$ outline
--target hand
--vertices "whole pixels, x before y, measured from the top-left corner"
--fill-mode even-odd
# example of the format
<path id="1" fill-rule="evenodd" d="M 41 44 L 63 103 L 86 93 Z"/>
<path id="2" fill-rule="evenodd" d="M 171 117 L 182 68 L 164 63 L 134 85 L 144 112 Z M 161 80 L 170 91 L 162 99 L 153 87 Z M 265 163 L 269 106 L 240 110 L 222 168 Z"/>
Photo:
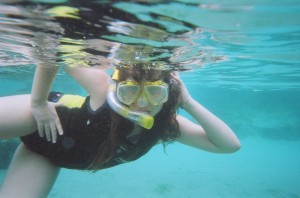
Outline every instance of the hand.
<path id="1" fill-rule="evenodd" d="M 52 141 L 52 143 L 56 143 L 57 139 L 57 132 L 59 135 L 63 135 L 63 132 L 59 118 L 56 111 L 55 107 L 63 105 L 61 104 L 46 102 L 46 104 L 42 105 L 32 105 L 31 110 L 32 108 L 32 113 L 37 123 L 38 132 L 41 138 L 42 137 L 46 136 L 46 137 L 48 141 Z"/>
<path id="2" fill-rule="evenodd" d="M 173 72 L 172 71 L 171 75 L 176 82 L 178 83 L 180 90 L 180 102 L 179 100 L 180 106 L 181 108 L 185 108 L 184 107 L 188 102 L 191 97 L 188 90 L 185 85 L 183 81 L 180 79 L 179 72 L 175 72 L 177 71 Z"/>

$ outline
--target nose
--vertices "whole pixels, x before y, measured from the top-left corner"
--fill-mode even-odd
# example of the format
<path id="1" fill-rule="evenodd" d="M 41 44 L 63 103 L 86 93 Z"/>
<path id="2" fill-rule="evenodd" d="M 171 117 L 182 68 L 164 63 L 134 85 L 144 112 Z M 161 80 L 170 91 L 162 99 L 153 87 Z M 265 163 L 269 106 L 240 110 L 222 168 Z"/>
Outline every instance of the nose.
<path id="1" fill-rule="evenodd" d="M 137 106 L 141 107 L 145 107 L 149 105 L 149 102 L 145 95 L 145 94 L 142 93 L 138 99 L 137 102 Z"/>

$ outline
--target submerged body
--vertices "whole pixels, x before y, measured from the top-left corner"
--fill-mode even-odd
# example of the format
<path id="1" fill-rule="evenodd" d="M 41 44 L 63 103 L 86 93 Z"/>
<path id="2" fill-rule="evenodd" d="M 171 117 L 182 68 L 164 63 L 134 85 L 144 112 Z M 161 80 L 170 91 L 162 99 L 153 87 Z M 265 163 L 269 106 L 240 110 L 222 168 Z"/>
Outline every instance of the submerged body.
<path id="1" fill-rule="evenodd" d="M 59 68 L 39 65 L 36 71 L 31 95 L 21 95 L 4 97 L 0 98 L 0 139 L 22 137 L 23 142 L 17 150 L 0 190 L 0 197 L 13 198 L 21 197 L 35 198 L 46 197 L 53 185 L 61 167 L 77 169 L 99 170 L 137 159 L 158 143 L 166 144 L 174 140 L 199 149 L 217 153 L 229 153 L 237 151 L 240 147 L 239 141 L 231 129 L 221 120 L 193 99 L 177 74 L 169 71 L 122 70 L 117 83 L 134 81 L 144 86 L 145 81 L 154 82 L 161 80 L 168 86 L 168 98 L 166 102 L 154 103 L 154 99 L 144 95 L 142 89 L 132 103 L 125 104 L 124 100 L 118 99 L 132 112 L 142 112 L 154 118 L 154 125 L 149 129 L 143 127 L 122 116 L 119 112 L 115 112 L 107 103 L 107 92 L 111 78 L 105 71 L 87 68 L 76 68 L 66 67 L 67 72 L 88 92 L 89 97 L 70 97 L 64 96 L 60 99 L 61 95 L 58 93 L 50 95 L 53 102 L 47 102 L 52 82 Z M 176 114 L 176 109 L 181 105 L 199 123 L 195 123 L 182 116 Z M 80 105 L 76 104 L 71 102 L 78 101 Z"/>
<path id="2" fill-rule="evenodd" d="M 105 142 L 109 135 L 111 122 L 110 114 L 114 113 L 110 106 L 106 102 L 102 106 L 93 111 L 89 105 L 89 97 L 83 97 L 71 95 L 66 95 L 56 92 L 52 92 L 49 97 L 49 101 L 58 103 L 64 101 L 64 106 L 59 107 L 56 109 L 61 123 L 64 130 L 64 134 L 57 137 L 57 140 L 55 144 L 45 141 L 45 138 L 39 136 L 38 132 L 33 133 L 26 136 L 21 137 L 22 142 L 31 150 L 47 158 L 55 165 L 64 168 L 86 170 L 93 170 L 93 163 L 97 158 L 100 152 L 99 149 Z M 155 145 L 159 138 L 158 133 L 153 130 L 158 130 L 156 125 L 152 130 L 153 131 L 145 129 L 140 133 L 132 137 L 128 137 L 122 140 L 121 144 L 115 148 L 113 156 L 107 161 L 103 162 L 102 168 L 107 168 L 137 159 L 150 150 L 153 145 Z M 78 102 L 74 103 L 72 102 L 76 99 Z M 159 130 L 164 130 L 160 128 Z"/>

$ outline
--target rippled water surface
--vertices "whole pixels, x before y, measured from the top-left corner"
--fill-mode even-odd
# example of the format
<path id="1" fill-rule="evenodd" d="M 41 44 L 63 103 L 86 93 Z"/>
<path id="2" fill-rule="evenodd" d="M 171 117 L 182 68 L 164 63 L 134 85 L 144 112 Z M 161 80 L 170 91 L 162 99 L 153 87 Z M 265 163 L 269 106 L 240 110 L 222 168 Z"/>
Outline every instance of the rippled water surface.
<path id="1" fill-rule="evenodd" d="M 0 96 L 30 92 L 35 65 L 39 64 L 81 67 L 92 67 L 111 71 L 112 66 L 138 64 L 144 67 L 179 70 L 193 97 L 228 123 L 236 133 L 242 142 L 242 149 L 235 154 L 222 156 L 201 152 L 176 144 L 168 146 L 166 156 L 160 147 L 155 148 L 141 160 L 93 175 L 76 171 L 63 170 L 49 197 L 100 197 L 125 197 L 164 197 L 245 198 L 300 197 L 299 184 L 300 168 L 300 66 L 300 0 L 248 0 L 242 1 L 202 0 L 179 0 L 175 1 L 157 0 L 110 1 L 72 0 L 37 0 L 33 1 L 9 0 L 0 0 Z M 85 93 L 61 70 L 52 89 L 70 93 Z M 184 111 L 179 113 L 188 116 Z"/>
<path id="2" fill-rule="evenodd" d="M 300 26 L 300 8 L 299 1 L 294 0 L 286 1 L 203 1 L 148 1 L 62 1 L 39 0 L 33 1 L 2 0 L 0 8 L 0 57 L 1 73 L 12 72 L 11 67 L 31 67 L 38 63 L 94 67 L 107 68 L 117 64 L 130 64 L 143 62 L 149 67 L 170 67 L 182 70 L 193 69 L 188 75 L 191 84 L 204 83 L 209 86 L 219 86 L 239 89 L 243 88 L 258 89 L 299 89 L 299 72 Z"/>

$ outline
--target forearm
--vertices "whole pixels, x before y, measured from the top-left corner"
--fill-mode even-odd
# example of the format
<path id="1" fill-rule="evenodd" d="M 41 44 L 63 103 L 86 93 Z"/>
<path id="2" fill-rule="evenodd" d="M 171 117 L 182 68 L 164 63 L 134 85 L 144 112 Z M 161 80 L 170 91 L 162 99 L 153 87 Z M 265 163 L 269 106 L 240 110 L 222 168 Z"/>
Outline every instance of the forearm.
<path id="1" fill-rule="evenodd" d="M 236 136 L 229 126 L 216 116 L 192 98 L 190 97 L 184 107 L 185 110 L 197 120 L 204 130 L 208 137 L 210 141 L 223 151 L 228 152 L 239 149 L 240 145 L 238 138 Z"/>
<path id="2" fill-rule="evenodd" d="M 46 66 L 38 65 L 36 69 L 36 70 L 33 82 L 32 91 L 31 106 L 40 105 L 46 102 L 48 97 L 48 95 L 52 85 L 52 83 L 59 69 L 59 67 L 55 66 Z"/>

